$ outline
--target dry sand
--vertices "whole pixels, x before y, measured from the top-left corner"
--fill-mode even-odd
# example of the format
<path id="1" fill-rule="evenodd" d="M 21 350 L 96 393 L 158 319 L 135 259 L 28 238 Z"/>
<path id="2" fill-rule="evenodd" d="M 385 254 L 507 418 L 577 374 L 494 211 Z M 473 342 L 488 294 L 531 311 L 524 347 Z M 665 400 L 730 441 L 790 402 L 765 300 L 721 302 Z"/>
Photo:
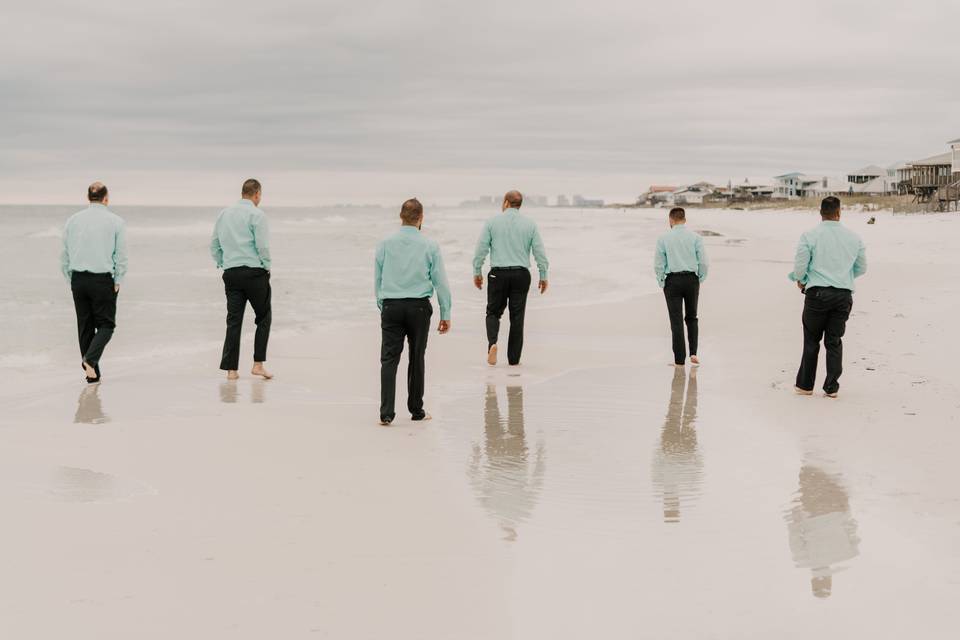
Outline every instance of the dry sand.
<path id="1" fill-rule="evenodd" d="M 792 382 L 800 352 L 800 295 L 786 279 L 796 237 L 818 220 L 816 214 L 697 211 L 689 224 L 722 234 L 705 238 L 714 267 L 701 295 L 701 366 L 694 381 L 672 369 L 665 307 L 649 269 L 653 237 L 663 227 L 663 210 L 624 213 L 622 243 L 578 252 L 576 232 L 554 230 L 552 292 L 529 303 L 525 363 L 520 369 L 486 366 L 480 298 L 467 302 L 469 272 L 458 292 L 451 335 L 430 337 L 427 402 L 433 422 L 377 427 L 378 330 L 375 318 L 274 340 L 270 361 L 276 380 L 224 382 L 216 370 L 216 346 L 175 366 L 172 360 L 118 369 L 96 390 L 65 377 L 47 381 L 25 373 L 0 392 L 0 501 L 5 515 L 0 535 L 0 637 L 7 638 L 588 638 L 949 638 L 960 620 L 955 604 L 960 591 L 960 501 L 957 497 L 960 390 L 952 372 L 960 352 L 952 337 L 957 314 L 960 217 L 879 215 L 873 227 L 859 213 L 845 218 L 867 241 L 871 272 L 859 284 L 845 342 L 846 366 L 839 400 L 793 395 Z M 563 288 L 586 270 L 610 285 L 607 299 Z M 585 235 L 613 220 L 582 218 Z"/>

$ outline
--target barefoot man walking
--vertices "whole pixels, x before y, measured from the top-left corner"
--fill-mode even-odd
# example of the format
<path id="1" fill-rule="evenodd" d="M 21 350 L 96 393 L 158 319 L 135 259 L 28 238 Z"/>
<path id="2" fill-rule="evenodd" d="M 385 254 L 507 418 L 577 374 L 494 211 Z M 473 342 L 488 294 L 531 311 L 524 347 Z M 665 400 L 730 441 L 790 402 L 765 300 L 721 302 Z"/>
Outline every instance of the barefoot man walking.
<path id="1" fill-rule="evenodd" d="M 242 185 L 242 200 L 221 212 L 216 222 L 211 242 L 211 254 L 218 268 L 222 269 L 227 306 L 226 332 L 220 368 L 227 371 L 227 379 L 234 380 L 238 378 L 240 342 L 243 317 L 248 301 L 255 312 L 254 364 L 250 374 L 267 379 L 273 378 L 264 367 L 272 317 L 271 304 L 269 231 L 267 217 L 260 208 L 262 186 L 256 179 L 248 179 Z"/>
<path id="2" fill-rule="evenodd" d="M 88 187 L 89 207 L 71 216 L 64 229 L 60 269 L 71 286 L 77 319 L 82 364 L 88 384 L 100 383 L 99 360 L 115 329 L 117 299 L 121 282 L 127 271 L 127 257 L 124 221 L 108 209 L 109 199 L 107 187 L 102 182 L 95 182 Z"/>
<path id="3" fill-rule="evenodd" d="M 842 371 L 842 339 L 853 303 L 854 279 L 863 275 L 867 269 L 865 245 L 858 235 L 840 224 L 841 200 L 831 196 L 821 201 L 821 224 L 802 235 L 796 251 L 794 270 L 788 276 L 806 296 L 802 318 L 804 341 L 802 360 L 797 375 L 795 389 L 800 395 L 812 395 L 815 382 L 821 339 L 826 349 L 826 376 L 823 389 L 828 397 L 836 398 L 840 387 L 838 381 Z"/>
<path id="4" fill-rule="evenodd" d="M 389 425 L 395 417 L 396 376 L 405 338 L 409 347 L 409 364 L 407 374 L 408 396 L 407 407 L 414 421 L 429 420 L 430 416 L 425 412 L 423 400 L 425 384 L 425 354 L 431 318 L 433 311 L 430 300 L 436 290 L 440 311 L 439 334 L 446 334 L 450 329 L 451 296 L 442 256 L 436 242 L 422 234 L 423 206 L 417 199 L 410 199 L 403 203 L 400 214 L 402 226 L 378 245 L 375 258 L 375 296 L 381 315 L 382 340 L 381 347 L 381 392 L 380 425 Z"/>
<path id="5" fill-rule="evenodd" d="M 538 288 L 543 295 L 548 287 L 548 261 L 543 243 L 536 223 L 519 212 L 523 199 L 521 192 L 513 190 L 505 194 L 502 209 L 503 213 L 486 222 L 477 245 L 474 260 L 474 283 L 477 289 L 483 289 L 482 268 L 489 252 L 491 265 L 488 275 L 486 326 L 488 341 L 487 363 L 494 366 L 497 362 L 498 348 L 497 344 L 501 318 L 505 309 L 509 308 L 510 326 L 507 355 L 509 365 L 519 365 L 523 346 L 523 331 L 526 303 L 531 281 L 529 268 L 531 252 L 537 264 L 539 273 Z"/>
<path id="6" fill-rule="evenodd" d="M 658 237 L 654 257 L 654 269 L 657 280 L 665 295 L 671 327 L 673 352 L 676 366 L 684 366 L 686 362 L 686 344 L 688 340 L 691 364 L 698 365 L 698 319 L 697 314 L 700 284 L 706 279 L 709 265 L 701 236 L 687 229 L 684 208 L 676 207 L 669 212 L 670 231 Z M 687 330 L 686 342 L 684 337 L 684 323 Z"/>

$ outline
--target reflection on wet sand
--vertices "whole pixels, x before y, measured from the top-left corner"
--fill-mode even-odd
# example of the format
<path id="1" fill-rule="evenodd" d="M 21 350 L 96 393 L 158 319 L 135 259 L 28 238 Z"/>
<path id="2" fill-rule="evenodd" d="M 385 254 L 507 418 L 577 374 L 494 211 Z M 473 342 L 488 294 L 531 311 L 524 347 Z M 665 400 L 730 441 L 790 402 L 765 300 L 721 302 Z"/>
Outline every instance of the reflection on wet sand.
<path id="1" fill-rule="evenodd" d="M 238 396 L 237 381 L 225 381 L 220 384 L 219 389 L 220 400 L 224 403 L 236 403 Z"/>
<path id="2" fill-rule="evenodd" d="M 84 387 L 78 399 L 78 404 L 74 419 L 74 423 L 81 424 L 103 424 L 109 422 L 109 417 L 104 413 L 100 396 L 100 384 L 95 384 Z"/>
<path id="3" fill-rule="evenodd" d="M 857 556 L 859 539 L 857 533 L 857 524 L 851 513 L 848 494 L 842 483 L 840 474 L 828 472 L 813 463 L 805 462 L 799 472 L 799 491 L 794 500 L 792 509 L 786 515 L 791 553 L 797 567 L 810 569 L 813 596 L 825 599 L 832 594 L 832 575 L 841 569 L 836 566 Z"/>
<path id="4" fill-rule="evenodd" d="M 238 386 L 238 382 L 234 380 L 229 380 L 221 383 L 219 389 L 220 401 L 224 403 L 237 403 L 240 396 Z M 266 381 L 261 379 L 255 379 L 250 382 L 250 402 L 255 404 L 264 403 L 266 399 Z"/>
<path id="5" fill-rule="evenodd" d="M 655 494 L 662 499 L 664 523 L 678 523 L 680 519 L 681 504 L 690 502 L 700 494 L 703 463 L 698 450 L 695 426 L 697 406 L 697 368 L 691 368 L 688 379 L 683 368 L 677 367 L 674 371 L 667 415 L 662 429 L 659 448 L 655 452 L 652 468 Z M 684 402 L 684 390 L 687 396 Z"/>
<path id="6" fill-rule="evenodd" d="M 506 419 L 501 415 L 496 388 L 488 384 L 486 392 L 484 410 L 484 426 L 485 434 L 483 446 L 475 445 L 469 468 L 471 482 L 480 502 L 499 523 L 505 534 L 505 540 L 514 541 L 517 536 L 517 527 L 531 516 L 542 488 L 545 465 L 545 456 L 543 446 L 539 444 L 532 456 L 527 444 L 524 424 L 523 387 L 509 386 L 506 391 L 508 407 Z"/>

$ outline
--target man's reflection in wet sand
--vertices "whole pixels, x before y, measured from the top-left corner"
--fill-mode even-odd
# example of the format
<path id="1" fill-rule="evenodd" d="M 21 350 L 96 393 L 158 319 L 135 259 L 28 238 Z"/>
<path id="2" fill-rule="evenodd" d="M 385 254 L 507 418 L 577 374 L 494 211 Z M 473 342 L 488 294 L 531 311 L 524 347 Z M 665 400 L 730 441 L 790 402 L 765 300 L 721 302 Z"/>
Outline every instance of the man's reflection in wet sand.
<path id="1" fill-rule="evenodd" d="M 688 503 L 699 495 L 702 478 L 703 463 L 697 447 L 697 437 L 695 428 L 697 405 L 697 368 L 691 368 L 688 379 L 684 368 L 676 366 L 673 376 L 668 410 L 661 435 L 659 448 L 655 452 L 652 466 L 654 491 L 662 499 L 664 523 L 679 523 L 681 503 Z"/>
<path id="2" fill-rule="evenodd" d="M 542 488 L 545 460 L 544 447 L 539 444 L 532 455 L 527 445 L 524 426 L 523 389 L 518 386 L 506 387 L 508 408 L 506 420 L 501 416 L 496 388 L 488 384 L 485 398 L 484 413 L 484 446 L 475 445 L 469 471 L 472 485 L 481 503 L 497 520 L 505 533 L 505 539 L 511 541 L 517 539 L 517 526 L 530 518 Z"/>
<path id="3" fill-rule="evenodd" d="M 857 556 L 859 540 L 857 533 L 857 524 L 851 513 L 848 494 L 842 483 L 841 474 L 825 471 L 823 466 L 806 461 L 799 471 L 799 490 L 791 510 L 786 515 L 791 553 L 797 567 L 810 569 L 813 596 L 825 599 L 832 594 L 832 575 L 841 569 L 836 566 Z"/>
<path id="4" fill-rule="evenodd" d="M 103 424 L 109 422 L 110 418 L 104 413 L 100 397 L 100 384 L 95 384 L 84 387 L 78 399 L 78 406 L 75 415 L 74 423 L 79 424 Z"/>
<path id="5" fill-rule="evenodd" d="M 236 403 L 238 398 L 238 390 L 237 383 L 234 379 L 233 381 L 226 381 L 221 383 L 219 387 L 219 393 L 221 402 L 226 403 Z"/>
<path id="6" fill-rule="evenodd" d="M 267 381 L 262 379 L 256 379 L 251 382 L 251 402 L 256 404 L 265 402 Z"/>

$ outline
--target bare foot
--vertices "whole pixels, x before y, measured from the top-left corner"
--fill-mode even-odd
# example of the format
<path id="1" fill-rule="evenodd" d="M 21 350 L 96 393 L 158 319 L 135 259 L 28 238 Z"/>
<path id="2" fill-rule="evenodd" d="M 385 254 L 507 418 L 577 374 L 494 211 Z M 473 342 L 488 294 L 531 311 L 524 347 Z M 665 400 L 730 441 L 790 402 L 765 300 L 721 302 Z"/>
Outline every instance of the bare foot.
<path id="1" fill-rule="evenodd" d="M 237 370 L 231 370 L 227 371 L 227 379 L 230 380 L 238 380 L 239 378 L 239 374 Z"/>
<path id="2" fill-rule="evenodd" d="M 379 419 L 379 425 L 384 426 L 390 426 L 390 425 L 392 421 L 386 420 L 381 419 L 380 421 Z"/>
<path id="3" fill-rule="evenodd" d="M 259 376 L 267 380 L 274 378 L 271 373 L 267 372 L 262 363 L 255 363 L 251 371 L 251 375 Z"/>
<path id="4" fill-rule="evenodd" d="M 813 395 L 813 391 L 812 390 L 808 390 L 802 389 L 798 387 L 794 387 L 796 393 L 800 395 L 809 396 Z"/>
<path id="5" fill-rule="evenodd" d="M 831 392 L 825 392 L 825 397 L 830 398 L 837 398 L 838 396 L 838 392 L 834 392 L 830 393 Z"/>
<path id="6" fill-rule="evenodd" d="M 89 364 L 85 360 L 82 364 L 85 374 L 88 379 L 95 379 L 99 376 L 97 376 L 95 368 Z"/>
<path id="7" fill-rule="evenodd" d="M 493 366 L 497 364 L 497 358 L 498 348 L 496 344 L 489 347 L 487 361 L 489 365 Z"/>
<path id="8" fill-rule="evenodd" d="M 691 364 L 695 365 L 699 365 L 700 363 L 698 356 L 694 355 L 691 355 L 690 360 L 691 360 Z"/>

